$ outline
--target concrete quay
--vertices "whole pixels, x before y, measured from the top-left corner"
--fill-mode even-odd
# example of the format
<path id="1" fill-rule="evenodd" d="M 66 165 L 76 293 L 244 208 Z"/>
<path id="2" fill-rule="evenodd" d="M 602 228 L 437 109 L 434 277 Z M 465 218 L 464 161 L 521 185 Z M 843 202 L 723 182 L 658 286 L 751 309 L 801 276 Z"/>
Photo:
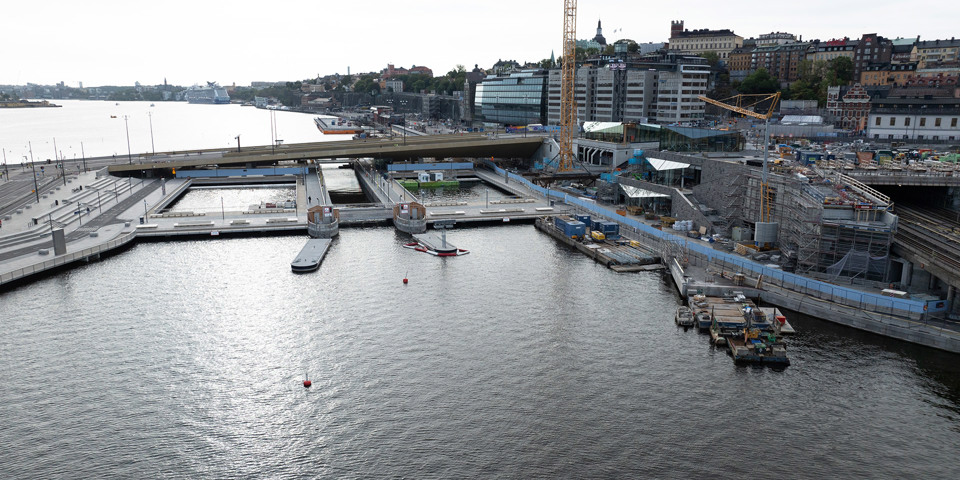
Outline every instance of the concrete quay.
<path id="1" fill-rule="evenodd" d="M 306 209 L 321 202 L 332 203 L 319 175 L 312 171 L 305 176 L 289 177 L 297 184 L 296 209 L 227 210 L 198 212 L 161 212 L 185 191 L 203 180 L 183 179 L 141 179 L 112 177 L 90 172 L 68 177 L 67 188 L 54 189 L 38 203 L 29 204 L 8 215 L 0 232 L 0 289 L 31 276 L 79 262 L 93 261 L 110 252 L 130 245 L 138 239 L 186 237 L 217 237 L 241 234 L 306 233 Z M 549 201 L 520 185 L 481 173 L 485 180 L 514 195 L 492 204 L 456 205 L 427 205 L 427 222 L 454 219 L 459 223 L 501 223 L 513 221 L 529 221 L 548 214 L 568 212 L 569 206 L 551 205 Z M 392 224 L 392 206 L 398 201 L 417 200 L 416 196 L 402 188 L 398 183 L 361 167 L 358 176 L 365 192 L 380 203 L 340 207 L 340 227 L 382 225 Z M 17 204 L 23 193 L 12 180 L 5 189 L 0 184 L 0 204 Z M 60 256 L 53 253 L 52 230 L 64 229 L 68 251 Z"/>

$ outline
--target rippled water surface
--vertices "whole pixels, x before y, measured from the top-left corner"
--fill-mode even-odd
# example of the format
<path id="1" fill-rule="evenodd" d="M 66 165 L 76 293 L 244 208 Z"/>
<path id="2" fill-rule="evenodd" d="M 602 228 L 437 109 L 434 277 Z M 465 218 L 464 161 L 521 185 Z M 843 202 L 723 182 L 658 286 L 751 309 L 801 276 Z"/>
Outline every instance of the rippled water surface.
<path id="1" fill-rule="evenodd" d="M 259 188 L 251 188 L 247 185 L 243 188 L 193 187 L 173 204 L 166 209 L 171 211 L 220 212 L 221 208 L 232 211 L 246 210 L 251 207 L 263 203 L 276 203 L 296 200 L 296 187 L 291 183 L 289 186 L 266 186 Z"/>
<path id="2" fill-rule="evenodd" d="M 679 300 L 659 274 L 617 274 L 557 244 L 528 225 L 451 230 L 449 239 L 472 254 L 444 260 L 401 248 L 408 239 L 388 228 L 342 230 L 318 272 L 295 276 L 288 266 L 306 239 L 294 236 L 139 244 L 125 253 L 0 294 L 0 425 L 0 478 L 292 478 L 406 477 L 411 478 L 800 478 L 957 478 L 960 472 L 960 376 L 957 357 L 869 336 L 813 319 L 790 317 L 800 333 L 789 342 L 793 365 L 783 371 L 735 366 L 725 352 L 711 348 L 706 336 L 675 329 L 671 318 Z M 314 383 L 309 391 L 300 385 L 306 371 Z"/>

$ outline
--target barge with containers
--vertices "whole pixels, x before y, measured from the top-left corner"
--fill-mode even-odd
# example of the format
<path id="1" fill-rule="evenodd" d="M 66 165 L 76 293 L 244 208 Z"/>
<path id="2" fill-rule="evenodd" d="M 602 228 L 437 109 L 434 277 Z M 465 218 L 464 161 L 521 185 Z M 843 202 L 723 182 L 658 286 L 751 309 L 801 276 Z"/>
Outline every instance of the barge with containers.
<path id="1" fill-rule="evenodd" d="M 618 272 L 646 271 L 663 269 L 659 259 L 637 241 L 625 239 L 619 234 L 619 224 L 615 222 L 593 221 L 589 215 L 558 215 L 558 216 L 538 218 L 535 222 L 536 228 L 563 243 L 574 248 L 604 265 Z"/>

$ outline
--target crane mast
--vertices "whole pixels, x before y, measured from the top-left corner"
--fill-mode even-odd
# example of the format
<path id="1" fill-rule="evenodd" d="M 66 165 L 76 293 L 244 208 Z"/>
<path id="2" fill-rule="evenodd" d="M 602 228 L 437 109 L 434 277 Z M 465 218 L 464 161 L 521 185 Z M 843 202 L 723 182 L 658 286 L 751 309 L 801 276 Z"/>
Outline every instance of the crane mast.
<path id="1" fill-rule="evenodd" d="M 721 100 L 714 100 L 702 95 L 698 98 L 707 103 L 747 116 L 764 120 L 764 138 L 763 165 L 760 189 L 760 215 L 759 222 L 770 222 L 771 198 L 768 185 L 768 162 L 769 140 L 768 127 L 769 121 L 781 96 L 781 91 L 773 94 L 741 94 Z M 766 101 L 770 102 L 765 112 L 758 112 L 754 110 L 758 105 Z"/>
<path id="2" fill-rule="evenodd" d="M 564 0 L 563 54 L 562 59 L 561 76 L 559 158 L 557 171 L 562 172 L 572 171 L 574 158 L 573 145 L 573 139 L 577 130 L 577 122 L 575 98 L 574 94 L 575 86 L 576 62 L 575 54 L 576 40 L 576 18 L 577 0 Z"/>

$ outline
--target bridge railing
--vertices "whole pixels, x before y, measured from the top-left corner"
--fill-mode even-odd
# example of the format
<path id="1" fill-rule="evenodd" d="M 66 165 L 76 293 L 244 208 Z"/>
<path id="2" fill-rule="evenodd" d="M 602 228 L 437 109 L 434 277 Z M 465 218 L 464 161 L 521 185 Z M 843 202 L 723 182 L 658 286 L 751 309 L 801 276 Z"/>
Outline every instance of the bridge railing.
<path id="1" fill-rule="evenodd" d="M 544 188 L 536 185 L 519 175 L 509 173 L 487 160 L 485 164 L 499 174 L 521 183 L 540 194 L 576 206 L 592 213 L 618 222 L 649 238 L 670 243 L 688 250 L 708 262 L 721 263 L 729 268 L 751 273 L 755 277 L 762 276 L 764 283 L 771 283 L 795 292 L 841 303 L 872 311 L 907 316 L 919 316 L 920 314 L 948 310 L 947 302 L 939 300 L 923 301 L 890 297 L 824 282 L 759 264 L 743 257 L 720 251 L 696 242 L 688 242 L 683 238 L 659 230 L 636 220 L 626 217 L 591 200 Z"/>

